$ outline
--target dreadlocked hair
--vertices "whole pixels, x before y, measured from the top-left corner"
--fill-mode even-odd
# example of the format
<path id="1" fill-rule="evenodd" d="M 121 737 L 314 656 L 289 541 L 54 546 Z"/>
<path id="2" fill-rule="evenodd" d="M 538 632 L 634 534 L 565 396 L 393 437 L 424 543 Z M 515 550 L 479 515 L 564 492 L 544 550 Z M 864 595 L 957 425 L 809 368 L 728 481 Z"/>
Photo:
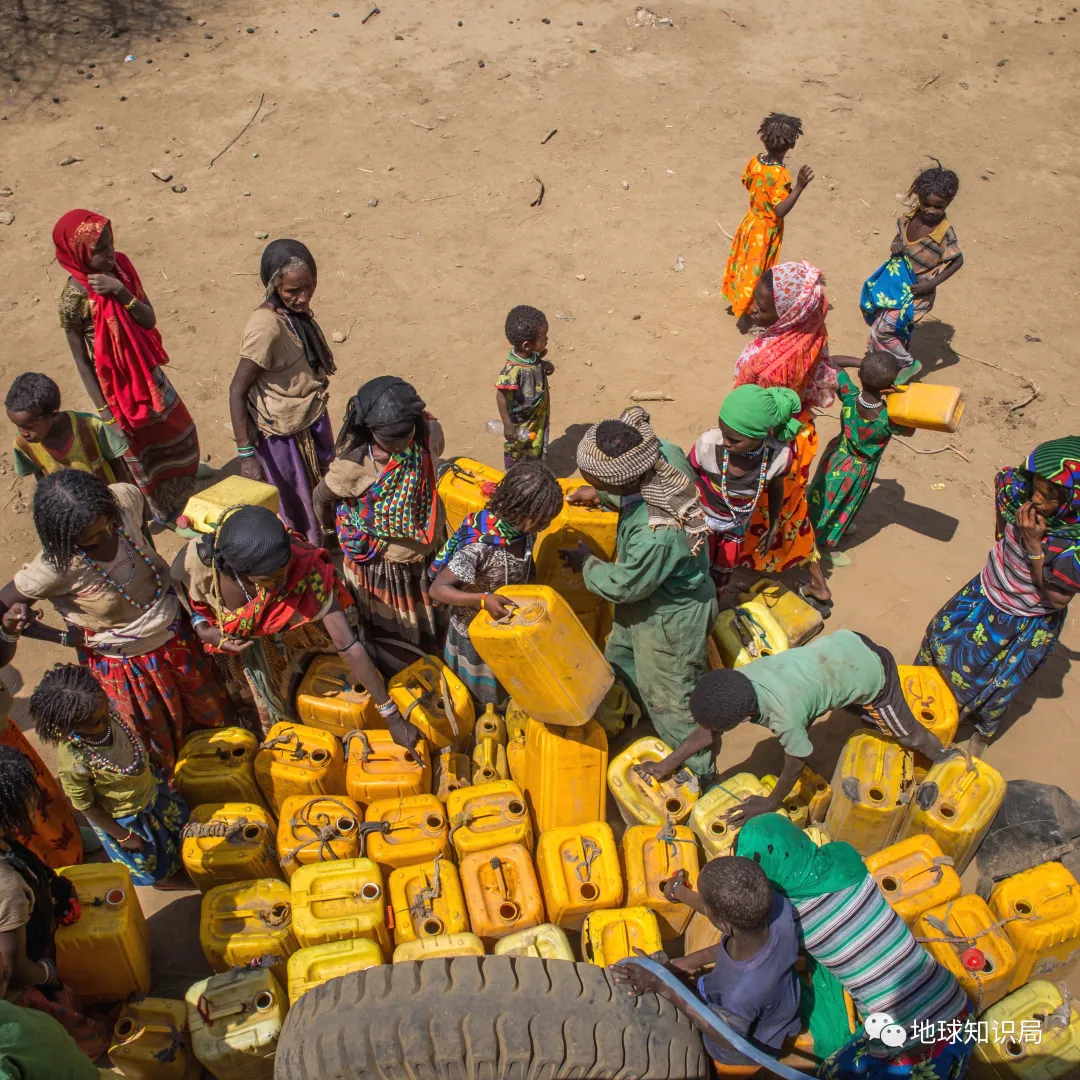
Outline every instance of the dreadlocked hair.
<path id="1" fill-rule="evenodd" d="M 26 756 L 14 747 L 0 746 L 0 835 L 9 836 L 28 833 L 32 830 L 31 813 L 39 805 L 41 794 L 32 764 Z"/>
<path id="2" fill-rule="evenodd" d="M 794 147 L 798 139 L 803 133 L 801 118 L 786 114 L 771 112 L 761 123 L 758 130 L 758 134 L 766 147 L 771 150 L 789 149 Z"/>
<path id="3" fill-rule="evenodd" d="M 939 160 L 935 158 L 931 158 L 936 164 L 923 170 L 915 177 L 910 187 L 908 194 L 923 198 L 930 196 L 937 196 L 951 202 L 959 191 L 959 180 L 957 174 L 951 170 L 943 168 Z"/>
<path id="4" fill-rule="evenodd" d="M 546 528 L 560 511 L 563 504 L 563 493 L 556 479 L 547 467 L 538 460 L 523 460 L 511 466 L 489 500 L 487 508 L 497 517 L 520 529 L 527 524 L 536 531 Z"/>
<path id="5" fill-rule="evenodd" d="M 91 671 L 85 667 L 73 664 L 57 664 L 46 673 L 35 689 L 30 699 L 29 706 L 38 736 L 44 741 L 55 744 L 69 735 L 75 726 L 92 718 L 104 692 Z"/>
<path id="6" fill-rule="evenodd" d="M 107 484 L 94 474 L 80 470 L 62 469 L 47 475 L 39 481 L 34 495 L 33 506 L 34 523 L 40 540 L 45 561 L 64 574 L 68 571 L 78 549 L 77 537 L 102 516 L 115 523 L 120 523 L 119 507 Z"/>

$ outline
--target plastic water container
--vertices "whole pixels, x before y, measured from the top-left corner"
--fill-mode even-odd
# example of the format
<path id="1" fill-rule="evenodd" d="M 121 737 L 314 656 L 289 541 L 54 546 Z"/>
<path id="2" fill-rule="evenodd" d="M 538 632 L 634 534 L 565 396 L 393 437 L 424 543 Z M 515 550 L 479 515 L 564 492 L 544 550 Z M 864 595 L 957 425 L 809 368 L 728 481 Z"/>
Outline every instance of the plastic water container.
<path id="1" fill-rule="evenodd" d="M 89 863 L 59 869 L 58 874 L 72 882 L 81 908 L 81 918 L 71 925 L 57 927 L 54 935 L 56 968 L 60 979 L 85 1004 L 112 1004 L 126 1000 L 133 993 L 148 994 L 151 985 L 150 944 L 148 927 L 128 869 L 122 863 Z"/>
<path id="2" fill-rule="evenodd" d="M 285 798 L 296 795 L 343 794 L 345 786 L 345 762 L 341 742 L 330 732 L 304 725 L 281 722 L 273 725 L 255 758 L 255 775 L 266 801 L 275 814 L 279 814 Z"/>
<path id="3" fill-rule="evenodd" d="M 397 946 L 421 938 L 466 932 L 470 929 L 464 896 L 458 871 L 449 858 L 439 857 L 431 862 L 397 869 L 390 874 L 388 885 L 391 907 L 394 917 L 394 938 Z"/>
<path id="4" fill-rule="evenodd" d="M 956 899 L 962 893 L 961 883 L 950 858 L 944 855 L 936 841 L 928 835 L 917 835 L 897 842 L 879 852 L 865 858 L 866 865 L 886 900 L 908 926 L 912 925 L 922 913 Z"/>
<path id="5" fill-rule="evenodd" d="M 624 958 L 636 955 L 635 948 L 650 954 L 663 948 L 658 924 L 655 914 L 645 907 L 634 908 L 608 909 L 593 912 L 586 918 L 582 932 L 582 947 L 584 956 L 587 961 L 601 967 L 607 967 Z"/>
<path id="6" fill-rule="evenodd" d="M 423 937 L 400 945 L 394 950 L 393 963 L 397 963 L 463 956 L 485 956 L 484 943 L 474 933 L 449 933 L 432 937 Z"/>
<path id="7" fill-rule="evenodd" d="M 539 884 L 528 849 L 520 844 L 509 844 L 497 848 L 465 855 L 460 862 L 460 876 L 473 931 L 488 947 L 501 937 L 546 922 Z"/>
<path id="8" fill-rule="evenodd" d="M 511 779 L 519 784 L 523 784 L 525 780 L 526 764 L 526 740 L 524 730 L 508 739 L 506 746 L 506 758 L 508 771 Z"/>
<path id="9" fill-rule="evenodd" d="M 1029 980 L 1071 968 L 1080 954 L 1080 885 L 1072 874 L 1059 862 L 1048 862 L 1002 880 L 994 887 L 989 900 L 990 909 L 998 920 L 1008 920 L 1003 928 L 1016 950 L 1017 962 L 1011 989 L 1017 989 Z"/>
<path id="10" fill-rule="evenodd" d="M 652 735 L 634 742 L 609 762 L 607 777 L 609 789 L 616 801 L 625 824 L 665 825 L 668 821 L 680 823 L 688 817 L 699 797 L 700 789 L 697 778 L 687 769 L 680 769 L 671 778 L 660 783 L 640 776 L 633 767 L 638 764 L 663 760 L 673 752 L 663 741 Z"/>
<path id="11" fill-rule="evenodd" d="M 513 781 L 501 780 L 490 783 L 462 788 L 451 793 L 447 801 L 447 812 L 450 818 L 451 838 L 460 863 L 465 855 L 511 844 L 521 844 L 531 853 L 533 846 L 533 828 L 522 791 Z"/>
<path id="12" fill-rule="evenodd" d="M 724 667 L 729 669 L 738 668 L 760 658 L 786 651 L 789 646 L 787 637 L 779 623 L 764 603 L 754 600 L 720 612 L 712 630 L 711 635 Z"/>
<path id="13" fill-rule="evenodd" d="M 778 812 L 789 818 L 797 828 L 804 829 L 809 823 L 809 806 L 807 802 L 800 798 L 795 788 L 784 798 Z M 761 786 L 767 794 L 771 794 L 779 780 L 778 776 L 774 774 L 765 774 L 760 779 Z"/>
<path id="14" fill-rule="evenodd" d="M 442 471 L 438 483 L 438 493 L 444 503 L 448 529 L 452 532 L 459 528 L 465 516 L 483 509 L 487 504 L 489 496 L 484 490 L 484 486 L 493 486 L 503 479 L 504 473 L 474 460 L 462 457 L 454 460 Z"/>
<path id="15" fill-rule="evenodd" d="M 416 748 L 420 757 L 395 743 L 388 731 L 357 731 L 345 739 L 346 764 L 345 787 L 349 796 L 363 806 L 381 799 L 426 793 L 431 789 L 431 755 L 425 740 L 420 740 Z"/>
<path id="16" fill-rule="evenodd" d="M 350 671 L 337 654 L 316 657 L 310 664 L 297 692 L 296 702 L 297 712 L 303 724 L 331 732 L 340 738 L 355 729 L 386 728 L 386 723 L 379 714 L 371 697 L 363 688 L 353 684 Z"/>
<path id="17" fill-rule="evenodd" d="M 808 826 L 804 831 L 806 836 L 817 846 L 820 847 L 832 842 L 832 841 L 825 829 L 819 826 Z"/>
<path id="18" fill-rule="evenodd" d="M 381 822 L 387 826 L 387 831 L 367 833 L 367 856 L 378 864 L 384 876 L 388 877 L 392 870 L 405 866 L 432 861 L 438 854 L 449 858 L 451 851 L 446 810 L 437 797 L 429 793 L 375 801 L 366 808 L 365 823 Z"/>
<path id="19" fill-rule="evenodd" d="M 268 969 L 235 969 L 195 982 L 184 995 L 192 1049 L 197 1060 L 218 1080 L 273 1080 L 277 1041 L 288 1010 L 287 997 L 279 982 Z"/>
<path id="20" fill-rule="evenodd" d="M 542 724 L 528 717 L 524 737 L 524 768 L 523 791 L 537 828 L 541 832 L 560 827 L 577 825 L 604 819 L 606 808 L 606 777 L 608 765 L 608 740 L 603 728 L 593 720 L 581 727 L 560 727 Z"/>
<path id="21" fill-rule="evenodd" d="M 689 827 L 698 838 L 708 859 L 732 854 L 740 826 L 726 821 L 726 815 L 751 796 L 765 797 L 769 791 L 752 773 L 742 772 L 728 778 L 711 789 L 697 801 L 689 820 Z"/>
<path id="22" fill-rule="evenodd" d="M 822 615 L 811 605 L 795 592 L 778 580 L 762 577 L 740 596 L 740 603 L 745 604 L 753 601 L 765 606 L 779 625 L 787 639 L 789 647 L 793 648 L 805 644 L 822 631 L 824 623 Z"/>
<path id="23" fill-rule="evenodd" d="M 199 1080 L 202 1069 L 188 1045 L 186 1007 L 184 1002 L 160 997 L 145 997 L 125 1005 L 117 1018 L 108 1057 L 117 1071 L 129 1080 Z"/>
<path id="24" fill-rule="evenodd" d="M 290 1004 L 295 1004 L 303 994 L 331 980 L 355 971 L 363 970 L 386 963 L 382 950 L 377 943 L 369 939 L 360 938 L 350 940 L 330 942 L 300 949 L 291 955 L 288 962 L 288 991 Z"/>
<path id="25" fill-rule="evenodd" d="M 565 726 L 583 726 L 589 722 L 615 679 L 605 657 L 583 628 L 566 601 L 550 587 L 539 585 L 513 585 L 500 588 L 497 593 L 517 605 L 505 620 L 495 620 L 482 609 L 469 625 L 469 637 L 474 647 L 518 705 L 536 721 Z"/>
<path id="26" fill-rule="evenodd" d="M 472 762 L 469 755 L 446 748 L 437 753 L 433 765 L 432 791 L 441 801 L 446 802 L 451 792 L 472 785 Z"/>
<path id="27" fill-rule="evenodd" d="M 507 741 L 507 729 L 505 719 L 497 712 L 492 704 L 488 703 L 485 707 L 484 712 L 477 718 L 473 734 L 477 743 L 482 739 L 490 739 L 501 744 L 505 745 Z"/>
<path id="28" fill-rule="evenodd" d="M 363 812 L 356 801 L 346 796 L 297 795 L 286 798 L 282 803 L 276 839 L 276 849 L 281 868 L 288 881 L 300 866 L 324 862 L 358 857 L 360 849 L 360 823 L 363 819 Z"/>
<path id="29" fill-rule="evenodd" d="M 386 920 L 386 902 L 382 875 L 376 863 L 367 857 L 301 867 L 292 877 L 291 894 L 293 928 L 298 944 L 304 948 L 329 942 L 365 938 L 372 940 L 388 955 L 391 945 Z"/>
<path id="30" fill-rule="evenodd" d="M 576 958 L 566 933 L 560 927 L 548 923 L 509 935 L 497 941 L 493 950 L 494 955 L 528 956 L 549 960 L 565 960 L 574 962 Z"/>
<path id="31" fill-rule="evenodd" d="M 990 1038 L 976 1042 L 972 1064 L 972 1076 L 989 1080 L 1060 1080 L 1080 1075 L 1080 1011 L 1063 997 L 1062 985 L 1043 980 L 1035 980 L 1011 993 L 985 1011 L 979 1019 L 986 1024 Z"/>
<path id="32" fill-rule="evenodd" d="M 478 739 L 472 755 L 472 780 L 474 785 L 492 782 L 499 779 L 509 779 L 509 770 L 505 745 L 492 738 Z"/>
<path id="33" fill-rule="evenodd" d="M 644 907 L 652 910 L 657 917 L 661 935 L 665 940 L 673 940 L 685 932 L 693 914 L 692 909 L 685 905 L 667 900 L 663 894 L 663 885 L 681 870 L 686 871 L 691 888 L 695 887 L 700 867 L 696 840 L 689 827 L 672 825 L 660 827 L 637 825 L 626 828 L 621 841 L 621 853 L 626 882 L 626 906 L 631 907 Z"/>
<path id="34" fill-rule="evenodd" d="M 905 811 L 914 790 L 913 755 L 894 741 L 869 732 L 858 731 L 849 738 L 842 751 L 831 781 L 832 797 L 824 823 L 825 830 L 833 840 L 850 842 L 863 857 L 877 852 L 898 837 Z"/>
<path id="35" fill-rule="evenodd" d="M 417 727 L 430 746 L 439 749 L 450 746 L 464 748 L 472 732 L 475 720 L 475 708 L 469 691 L 455 673 L 439 657 L 427 656 L 417 660 L 391 678 L 388 684 L 388 691 L 402 715 Z"/>
<path id="36" fill-rule="evenodd" d="M 566 929 L 580 930 L 585 917 L 590 911 L 621 906 L 623 901 L 624 887 L 615 838 L 611 828 L 603 820 L 585 824 L 557 828 L 541 833 L 537 849 L 537 864 L 547 914 L 550 921 Z"/>
<path id="37" fill-rule="evenodd" d="M 918 787 L 905 815 L 898 838 L 927 833 L 936 840 L 944 853 L 953 859 L 958 875 L 962 873 L 975 854 L 1005 797 L 1006 783 L 1001 774 L 980 759 L 957 756 L 934 764 Z"/>
<path id="38" fill-rule="evenodd" d="M 920 383 L 908 383 L 895 389 L 899 392 L 886 396 L 886 405 L 889 419 L 896 425 L 919 429 L 951 433 L 957 430 L 964 412 L 965 404 L 963 392 L 957 387 Z"/>
<path id="39" fill-rule="evenodd" d="M 223 804 L 205 804 L 195 807 L 183 832 L 181 855 L 184 866 L 195 885 L 203 892 L 215 885 L 258 878 L 281 877 L 281 871 L 275 848 L 275 822 L 261 804 L 227 803 Z"/>
<path id="40" fill-rule="evenodd" d="M 236 475 L 227 477 L 191 496 L 184 507 L 183 513 L 189 520 L 189 528 L 202 533 L 213 532 L 224 512 L 234 506 L 262 506 L 277 514 L 279 507 L 279 492 L 274 485 Z"/>
<path id="41" fill-rule="evenodd" d="M 174 772 L 174 781 L 179 792 L 189 807 L 210 803 L 247 803 L 265 805 L 263 796 L 254 776 L 254 761 L 260 743 L 252 733 L 241 727 L 228 727 L 198 731 L 188 736 L 181 745 Z"/>
<path id="42" fill-rule="evenodd" d="M 944 746 L 949 746 L 954 739 L 959 720 L 958 710 L 954 696 L 946 681 L 935 667 L 898 665 L 898 676 L 907 702 L 917 720 L 940 739 Z"/>

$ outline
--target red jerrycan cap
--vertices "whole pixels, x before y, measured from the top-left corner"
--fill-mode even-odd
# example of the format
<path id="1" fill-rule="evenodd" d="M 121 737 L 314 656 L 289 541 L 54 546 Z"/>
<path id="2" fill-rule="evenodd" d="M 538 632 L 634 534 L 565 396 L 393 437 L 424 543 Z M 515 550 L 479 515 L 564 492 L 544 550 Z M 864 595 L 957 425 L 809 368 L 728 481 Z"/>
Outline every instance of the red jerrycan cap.
<path id="1" fill-rule="evenodd" d="M 984 969 L 985 965 L 985 956 L 981 949 L 972 947 L 964 950 L 961 954 L 961 962 L 965 969 L 972 971 L 980 971 Z"/>

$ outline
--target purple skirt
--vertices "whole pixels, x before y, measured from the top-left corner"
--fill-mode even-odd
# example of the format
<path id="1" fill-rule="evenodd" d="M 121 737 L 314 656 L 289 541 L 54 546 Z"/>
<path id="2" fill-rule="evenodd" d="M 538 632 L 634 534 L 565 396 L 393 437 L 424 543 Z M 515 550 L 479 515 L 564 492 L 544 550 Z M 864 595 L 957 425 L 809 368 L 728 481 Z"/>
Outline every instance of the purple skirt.
<path id="1" fill-rule="evenodd" d="M 315 546 L 323 546 L 322 526 L 316 521 L 312 505 L 313 492 L 334 458 L 334 437 L 328 416 L 325 412 L 314 424 L 300 432 L 287 436 L 261 435 L 255 451 L 266 481 L 278 489 L 280 501 L 279 516 L 287 526 L 302 535 Z"/>

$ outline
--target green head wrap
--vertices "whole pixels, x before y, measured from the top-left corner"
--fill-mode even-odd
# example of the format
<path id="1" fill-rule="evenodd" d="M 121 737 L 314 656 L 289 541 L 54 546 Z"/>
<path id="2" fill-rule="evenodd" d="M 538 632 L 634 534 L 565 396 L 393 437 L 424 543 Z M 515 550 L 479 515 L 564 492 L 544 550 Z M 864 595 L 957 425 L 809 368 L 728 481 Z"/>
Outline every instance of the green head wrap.
<path id="1" fill-rule="evenodd" d="M 763 438 L 771 434 L 783 442 L 789 442 L 795 438 L 802 426 L 801 422 L 795 418 L 802 408 L 799 394 L 787 388 L 765 388 L 752 384 L 744 384 L 731 392 L 724 400 L 720 408 L 719 419 L 734 431 L 748 438 Z"/>

